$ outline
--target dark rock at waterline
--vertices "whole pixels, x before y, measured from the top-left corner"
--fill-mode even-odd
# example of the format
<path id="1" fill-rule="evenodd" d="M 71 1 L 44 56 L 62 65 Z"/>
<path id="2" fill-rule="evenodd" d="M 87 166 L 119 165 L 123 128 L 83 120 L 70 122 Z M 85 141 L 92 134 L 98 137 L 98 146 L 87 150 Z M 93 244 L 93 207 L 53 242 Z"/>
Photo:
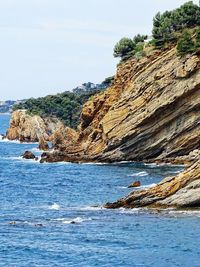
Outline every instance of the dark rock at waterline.
<path id="1" fill-rule="evenodd" d="M 0 134 L 2 140 L 4 140 L 6 137 L 4 134 Z"/>
<path id="2" fill-rule="evenodd" d="M 39 141 L 39 147 L 37 147 L 41 150 L 42 150 L 46 151 L 49 150 L 49 146 L 47 141 L 45 141 L 42 137 Z"/>
<path id="3" fill-rule="evenodd" d="M 37 160 L 38 158 L 30 151 L 25 151 L 23 155 L 22 153 L 22 158 L 27 159 L 33 159 Z"/>
<path id="4" fill-rule="evenodd" d="M 128 188 L 139 187 L 141 186 L 141 182 L 139 181 L 135 181 L 129 185 Z"/>

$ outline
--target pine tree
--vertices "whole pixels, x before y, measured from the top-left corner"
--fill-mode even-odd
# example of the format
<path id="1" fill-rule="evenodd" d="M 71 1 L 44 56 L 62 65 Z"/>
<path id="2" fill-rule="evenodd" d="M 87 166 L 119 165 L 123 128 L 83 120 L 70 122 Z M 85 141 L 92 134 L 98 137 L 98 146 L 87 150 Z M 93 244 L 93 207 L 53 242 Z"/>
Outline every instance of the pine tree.
<path id="1" fill-rule="evenodd" d="M 194 51 L 195 49 L 195 44 L 192 39 L 192 37 L 188 30 L 185 30 L 182 35 L 182 36 L 179 40 L 177 44 L 177 50 L 180 55 L 183 55 Z"/>

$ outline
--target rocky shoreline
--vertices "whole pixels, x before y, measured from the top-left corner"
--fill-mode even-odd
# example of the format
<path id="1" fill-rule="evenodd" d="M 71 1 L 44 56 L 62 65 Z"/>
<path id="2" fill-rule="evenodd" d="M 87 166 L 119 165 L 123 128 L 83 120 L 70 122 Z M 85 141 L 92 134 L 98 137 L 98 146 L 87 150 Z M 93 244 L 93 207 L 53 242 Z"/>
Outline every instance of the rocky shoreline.
<path id="1" fill-rule="evenodd" d="M 181 58 L 177 56 L 175 47 L 165 51 L 155 51 L 150 55 L 139 60 L 131 59 L 124 63 L 119 65 L 117 71 L 113 85 L 103 92 L 94 96 L 84 105 L 81 115 L 81 122 L 76 130 L 66 127 L 56 119 L 46 119 L 26 114 L 26 111 L 15 111 L 12 116 L 10 128 L 7 133 L 7 139 L 17 139 L 21 141 L 39 141 L 41 149 L 48 150 L 47 141 L 52 143 L 53 151 L 46 152 L 41 155 L 41 163 L 65 161 L 74 162 L 102 162 L 137 161 L 161 163 L 184 164 L 188 167 L 184 172 L 174 177 L 166 178 L 153 188 L 134 192 L 114 203 L 109 203 L 104 206 L 108 208 L 131 207 L 158 207 L 173 206 L 177 207 L 200 206 L 200 173 L 200 94 L 200 52 L 185 56 Z"/>

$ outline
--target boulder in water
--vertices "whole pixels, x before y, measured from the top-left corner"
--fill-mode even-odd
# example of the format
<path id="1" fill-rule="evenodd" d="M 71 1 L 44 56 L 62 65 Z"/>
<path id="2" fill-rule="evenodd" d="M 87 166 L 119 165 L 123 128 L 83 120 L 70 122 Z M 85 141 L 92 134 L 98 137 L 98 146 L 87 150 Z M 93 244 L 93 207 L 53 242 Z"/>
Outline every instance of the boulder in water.
<path id="1" fill-rule="evenodd" d="M 141 182 L 139 181 L 135 181 L 129 185 L 128 188 L 136 187 L 140 187 L 141 186 Z"/>
<path id="2" fill-rule="evenodd" d="M 22 158 L 27 159 L 37 159 L 35 155 L 30 151 L 25 151 L 23 155 L 22 154 Z"/>

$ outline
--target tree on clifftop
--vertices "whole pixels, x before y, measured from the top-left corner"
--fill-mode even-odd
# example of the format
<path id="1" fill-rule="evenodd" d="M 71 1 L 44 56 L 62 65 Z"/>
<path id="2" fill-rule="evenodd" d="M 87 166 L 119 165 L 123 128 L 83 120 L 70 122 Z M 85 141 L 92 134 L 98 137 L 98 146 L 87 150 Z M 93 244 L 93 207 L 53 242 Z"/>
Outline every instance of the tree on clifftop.
<path id="1" fill-rule="evenodd" d="M 135 47 L 135 43 L 129 38 L 123 37 L 125 38 L 123 38 L 115 45 L 114 50 L 114 57 L 121 57 L 122 59 L 134 50 Z"/>

